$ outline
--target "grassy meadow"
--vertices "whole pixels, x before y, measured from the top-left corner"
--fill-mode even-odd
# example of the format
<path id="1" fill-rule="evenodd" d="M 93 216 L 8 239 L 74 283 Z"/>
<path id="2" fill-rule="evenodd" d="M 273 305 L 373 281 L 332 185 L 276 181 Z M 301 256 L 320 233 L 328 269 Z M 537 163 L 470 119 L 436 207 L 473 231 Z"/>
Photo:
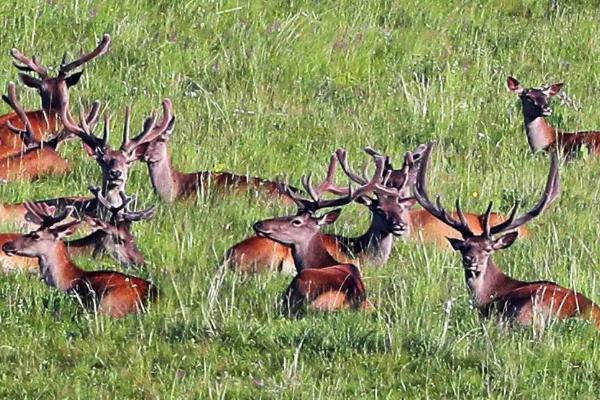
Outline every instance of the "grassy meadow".
<path id="1" fill-rule="evenodd" d="M 483 212 L 490 200 L 505 214 L 516 198 L 529 207 L 538 200 L 548 172 L 548 157 L 530 152 L 524 132 L 520 103 L 505 87 L 506 76 L 513 75 L 530 87 L 561 80 L 574 105 L 555 100 L 551 123 L 569 130 L 600 128 L 600 113 L 595 108 L 600 87 L 600 10 L 596 1 L 446 1 L 406 2 L 267 1 L 5 0 L 0 3 L 0 86 L 18 77 L 8 52 L 14 46 L 55 66 L 66 49 L 72 56 L 94 47 L 104 31 L 113 35 L 111 51 L 88 67 L 80 84 L 70 91 L 74 109 L 99 98 L 113 116 L 113 146 L 119 146 L 125 105 L 133 106 L 135 130 L 164 97 L 172 99 L 178 124 L 171 144 L 174 166 L 183 171 L 224 170 L 270 178 L 285 177 L 298 185 L 302 173 L 324 174 L 328 156 L 338 147 L 346 147 L 354 164 L 369 160 L 361 149 L 368 144 L 386 153 L 400 165 L 404 151 L 430 140 L 438 141 L 430 171 L 430 192 L 443 193 L 448 205 L 459 195 L 465 210 Z M 73 300 L 45 286 L 36 275 L 18 274 L 0 276 L 0 398 L 143 398 L 147 399 L 304 398 L 409 398 L 594 399 L 600 397 L 600 336 L 591 324 L 578 320 L 552 323 L 543 333 L 529 329 L 504 330 L 493 321 L 481 321 L 470 305 L 459 254 L 414 242 L 397 242 L 385 268 L 364 268 L 365 282 L 378 311 L 368 316 L 357 313 L 313 314 L 293 321 L 279 314 L 277 303 L 290 278 L 273 275 L 241 277 L 218 266 L 226 249 L 251 233 L 251 225 L 257 220 L 294 211 L 253 198 L 224 198 L 207 192 L 194 204 L 164 204 L 152 191 L 146 166 L 140 163 L 131 170 L 128 193 L 138 195 L 140 207 L 156 203 L 158 211 L 153 221 L 136 223 L 134 231 L 148 264 L 144 270 L 130 272 L 154 280 L 163 294 L 148 314 L 115 321 L 82 311 Z M 562 194 L 549 210 L 528 226 L 533 233 L 496 257 L 497 264 L 515 277 L 534 280 L 547 279 L 578 290 L 600 303 L 599 185 L 600 163 L 583 156 L 561 170 Z M 88 184 L 100 184 L 100 167 L 85 155 L 77 142 L 71 142 L 61 150 L 75 167 L 69 176 L 0 186 L 0 201 L 5 203 L 86 193 Z M 349 205 L 333 228 L 338 233 L 359 234 L 369 225 L 368 211 Z M 111 259 L 79 259 L 84 268 L 124 270 Z M 38 94 L 21 86 L 19 92 L 27 108 L 39 108 Z M 5 232 L 16 228 L 2 223 Z"/>

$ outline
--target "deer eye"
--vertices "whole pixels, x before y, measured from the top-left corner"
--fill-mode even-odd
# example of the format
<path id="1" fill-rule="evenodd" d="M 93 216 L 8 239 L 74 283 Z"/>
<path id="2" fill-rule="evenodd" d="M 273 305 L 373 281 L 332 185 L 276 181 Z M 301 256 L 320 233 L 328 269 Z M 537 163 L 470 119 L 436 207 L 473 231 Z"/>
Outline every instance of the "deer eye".
<path id="1" fill-rule="evenodd" d="M 36 240 L 40 239 L 40 237 L 38 233 L 37 232 L 33 232 L 29 234 L 29 237 L 32 239 Z"/>
<path id="2" fill-rule="evenodd" d="M 292 219 L 292 225 L 296 226 L 300 226 L 302 225 L 302 221 L 298 219 L 294 219 L 293 221 Z"/>

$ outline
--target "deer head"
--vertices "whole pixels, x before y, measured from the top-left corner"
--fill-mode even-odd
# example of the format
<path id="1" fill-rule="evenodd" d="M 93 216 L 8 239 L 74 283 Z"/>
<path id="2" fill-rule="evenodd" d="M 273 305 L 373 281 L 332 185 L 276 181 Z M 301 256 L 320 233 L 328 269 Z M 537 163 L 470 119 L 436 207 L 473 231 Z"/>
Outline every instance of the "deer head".
<path id="1" fill-rule="evenodd" d="M 46 68 L 40 64 L 35 56 L 28 58 L 15 48 L 11 49 L 10 55 L 15 59 L 14 64 L 16 68 L 23 72 L 19 74 L 21 81 L 27 86 L 36 89 L 40 94 L 42 101 L 42 109 L 47 111 L 52 110 L 60 111 L 69 108 L 69 101 L 68 88 L 78 83 L 84 70 L 77 72 L 73 71 L 107 52 L 111 41 L 110 35 L 105 33 L 98 45 L 94 50 L 67 64 L 65 52 L 56 77 L 50 77 Z M 24 72 L 32 72 L 37 74 L 39 78 L 34 77 Z"/>
<path id="2" fill-rule="evenodd" d="M 430 213 L 444 223 L 460 232 L 463 239 L 448 238 L 453 249 L 460 252 L 467 277 L 467 281 L 470 286 L 481 276 L 485 276 L 486 269 L 490 266 L 490 258 L 495 251 L 507 248 L 514 242 L 518 235 L 516 229 L 532 220 L 548 207 L 559 194 L 558 158 L 556 153 L 552 152 L 550 169 L 545 189 L 542 197 L 530 211 L 518 217 L 516 215 L 519 203 L 515 203 L 506 220 L 491 227 L 489 222 L 493 204 L 490 203 L 484 215 L 483 222 L 483 234 L 475 235 L 469 227 L 460 207 L 459 200 L 456 201 L 456 211 L 459 219 L 454 218 L 442 207 L 439 195 L 435 204 L 430 200 L 427 192 L 425 180 L 427 166 L 432 146 L 429 145 L 420 168 L 414 192 L 417 201 Z"/>
<path id="3" fill-rule="evenodd" d="M 164 99 L 163 104 L 163 119 L 157 124 L 155 114 L 145 120 L 142 131 L 135 138 L 130 138 L 131 109 L 126 107 L 122 144 L 118 150 L 114 150 L 109 146 L 110 126 L 110 119 L 105 115 L 103 135 L 101 139 L 95 136 L 92 128 L 88 125 L 84 116 L 80 114 L 80 125 L 73 123 L 66 118 L 64 122 L 66 130 L 75 134 L 82 140 L 89 154 L 94 156 L 102 170 L 102 192 L 113 205 L 118 206 L 122 200 L 119 193 L 124 191 L 130 167 L 133 162 L 140 159 L 146 150 L 148 144 L 167 130 L 171 124 L 172 116 L 172 105 L 170 99 Z"/>
<path id="4" fill-rule="evenodd" d="M 16 86 L 13 82 L 9 82 L 7 89 L 8 95 L 2 95 L 2 99 L 14 110 L 21 120 L 24 128 L 19 128 L 13 125 L 10 120 L 6 122 L 9 130 L 19 136 L 25 145 L 25 150 L 28 150 L 40 147 L 44 145 L 55 149 L 61 142 L 69 139 L 73 135 L 64 129 L 61 132 L 57 133 L 51 138 L 43 142 L 37 142 L 31 123 L 17 97 L 16 90 Z M 91 127 L 95 127 L 97 125 L 99 118 L 100 102 L 95 102 L 92 106 L 91 110 L 85 118 L 86 124 Z"/>
<path id="5" fill-rule="evenodd" d="M 526 119 L 532 120 L 536 118 L 550 116 L 552 113 L 552 109 L 549 102 L 550 98 L 558 94 L 564 83 L 555 83 L 543 88 L 524 88 L 517 79 L 509 76 L 507 79 L 507 83 L 508 89 L 519 96 L 521 100 L 524 114 Z"/>
<path id="6" fill-rule="evenodd" d="M 351 203 L 375 190 L 392 196 L 398 194 L 395 190 L 384 187 L 382 183 L 383 179 L 382 175 L 385 161 L 383 157 L 374 157 L 376 166 L 375 172 L 370 180 L 360 177 L 361 186 L 354 190 L 350 187 L 339 187 L 334 182 L 336 170 L 336 155 L 331 156 L 326 179 L 316 187 L 312 185 L 312 178 L 310 174 L 302 177 L 302 185 L 311 198 L 302 197 L 293 191 L 286 185 L 280 184 L 280 190 L 288 194 L 298 206 L 297 215 L 274 218 L 257 222 L 253 227 L 258 236 L 268 237 L 277 242 L 287 245 L 310 242 L 323 226 L 336 222 L 341 210 L 337 209 L 320 216 L 316 214 L 320 209 L 338 207 Z M 323 195 L 327 192 L 340 196 L 332 199 L 323 199 Z"/>
<path id="7" fill-rule="evenodd" d="M 175 117 L 173 117 L 166 130 L 160 135 L 155 139 L 148 144 L 142 158 L 142 161 L 148 164 L 155 164 L 164 161 L 168 157 L 168 153 L 167 146 L 173 133 L 175 124 Z"/>
<path id="8" fill-rule="evenodd" d="M 370 148 L 365 148 L 365 152 L 375 159 L 385 159 L 382 181 L 380 186 L 376 185 L 372 191 L 374 197 L 366 193 L 355 200 L 368 207 L 374 218 L 374 225 L 384 233 L 405 238 L 410 235 L 409 211 L 416 201 L 410 194 L 409 180 L 408 176 L 409 167 L 405 166 L 400 170 L 393 170 L 388 158 Z M 361 176 L 353 171 L 348 162 L 347 153 L 344 149 L 338 149 L 335 154 L 344 172 L 352 182 L 365 186 L 370 181 L 365 175 Z M 389 185 L 393 175 L 395 180 L 394 185 Z"/>
<path id="9" fill-rule="evenodd" d="M 115 208 L 101 193 L 100 188 L 94 187 L 90 187 L 90 191 L 94 194 L 101 207 L 98 211 L 98 217 L 85 216 L 85 219 L 92 228 L 103 233 L 98 238 L 99 242 L 94 251 L 95 256 L 96 255 L 105 251 L 122 264 L 128 266 L 140 266 L 144 264 L 144 257 L 137 247 L 135 238 L 131 232 L 132 222 L 151 219 L 154 215 L 155 211 L 154 206 L 140 211 L 136 211 L 130 210 L 130 206 L 134 198 L 126 195 L 124 192 L 119 192 L 122 199 L 122 204 Z M 106 219 L 99 217 L 104 216 Z"/>
<path id="10" fill-rule="evenodd" d="M 39 228 L 12 241 L 8 242 L 3 245 L 2 249 L 8 256 L 15 255 L 43 258 L 51 254 L 58 254 L 58 246 L 61 245 L 60 240 L 66 236 L 73 234 L 81 221 L 73 221 L 59 225 L 56 225 L 69 217 L 74 210 L 72 207 L 68 207 L 61 212 L 57 214 L 56 207 L 40 203 L 26 202 L 25 207 L 28 212 L 30 222 L 37 224 Z"/>

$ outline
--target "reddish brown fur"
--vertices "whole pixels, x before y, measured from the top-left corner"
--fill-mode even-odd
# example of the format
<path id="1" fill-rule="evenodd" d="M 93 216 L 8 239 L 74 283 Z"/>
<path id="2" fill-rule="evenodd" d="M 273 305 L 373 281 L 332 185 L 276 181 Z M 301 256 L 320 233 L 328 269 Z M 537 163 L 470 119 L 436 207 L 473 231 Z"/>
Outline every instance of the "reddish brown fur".
<path id="1" fill-rule="evenodd" d="M 23 143 L 19 136 L 14 133 L 8 128 L 7 123 L 9 121 L 17 128 L 21 129 L 25 126 L 19 116 L 14 112 L 0 116 L 0 159 L 19 154 L 23 151 Z M 35 140 L 39 142 L 46 138 L 48 134 L 57 132 L 58 124 L 57 114 L 53 112 L 47 113 L 40 111 L 25 112 L 32 126 Z"/>
<path id="2" fill-rule="evenodd" d="M 69 163 L 58 154 L 55 150 L 48 147 L 43 147 L 30 150 L 21 155 L 17 155 L 5 158 L 0 161 L 0 180 L 10 181 L 21 180 L 36 180 L 43 176 L 53 176 L 66 174 L 70 169 Z"/>

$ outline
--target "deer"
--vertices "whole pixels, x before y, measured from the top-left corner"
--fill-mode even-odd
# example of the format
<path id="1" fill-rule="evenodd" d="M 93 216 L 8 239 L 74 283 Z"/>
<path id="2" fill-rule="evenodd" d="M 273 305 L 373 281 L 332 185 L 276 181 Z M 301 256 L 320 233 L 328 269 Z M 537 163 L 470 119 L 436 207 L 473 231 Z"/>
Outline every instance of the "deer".
<path id="1" fill-rule="evenodd" d="M 53 133 L 58 131 L 61 124 L 61 114 L 69 108 L 69 88 L 78 83 L 84 71 L 75 71 L 96 58 L 105 54 L 109 49 L 111 38 L 109 34 L 105 33 L 95 49 L 68 63 L 65 54 L 59 67 L 57 75 L 53 77 L 48 73 L 48 69 L 39 63 L 36 57 L 29 58 L 15 48 L 11 49 L 10 53 L 14 60 L 15 67 L 22 72 L 18 75 L 23 84 L 38 91 L 41 98 L 41 110 L 27 112 L 26 115 L 29 120 L 33 139 L 39 142 L 43 140 L 46 133 Z M 19 138 L 12 133 L 8 123 L 18 127 L 22 127 L 22 117 L 15 112 L 0 116 L 0 159 L 23 152 L 23 145 Z M 28 74 L 35 73 L 39 78 Z"/>
<path id="2" fill-rule="evenodd" d="M 365 192 L 360 196 L 353 198 L 354 201 L 367 207 L 371 214 L 371 222 L 367 231 L 359 237 L 348 237 L 324 234 L 322 243 L 336 260 L 379 266 L 387 263 L 393 246 L 394 238 L 403 238 L 409 235 L 407 220 L 408 211 L 415 203 L 414 198 L 398 194 L 406 190 L 402 185 L 398 188 L 386 188 L 382 190 L 379 186 L 372 186 L 374 197 Z M 294 274 L 296 270 L 291 248 L 265 237 L 254 235 L 231 247 L 226 253 L 225 260 L 229 267 L 238 272 L 245 273 L 254 273 L 275 270 L 283 274 Z M 318 186 L 321 192 L 327 191 L 337 195 L 347 193 L 350 187 L 340 187 L 334 183 L 338 164 L 352 181 L 360 185 L 366 185 L 370 179 L 355 173 L 350 167 L 345 149 L 338 149 L 330 158 L 325 181 Z M 372 153 L 373 158 L 383 158 L 379 155 Z M 384 185 L 389 177 L 385 177 L 381 184 Z"/>
<path id="3" fill-rule="evenodd" d="M 130 139 L 131 113 L 131 108 L 126 106 L 122 143 L 118 150 L 112 149 L 109 144 L 110 130 L 110 118 L 105 114 L 103 134 L 101 138 L 94 135 L 93 127 L 88 124 L 82 112 L 80 112 L 80 121 L 78 125 L 67 111 L 63 110 L 63 123 L 67 131 L 78 136 L 82 141 L 89 155 L 93 156 L 102 169 L 102 184 L 101 193 L 114 207 L 121 206 L 122 198 L 119 193 L 124 192 L 131 164 L 142 157 L 148 144 L 172 125 L 172 103 L 168 98 L 162 102 L 163 114 L 162 120 L 158 122 L 155 114 L 145 119 L 141 133 Z"/>
<path id="4" fill-rule="evenodd" d="M 70 137 L 69 132 L 59 131 L 51 138 L 47 140 L 38 140 L 31 121 L 19 102 L 17 96 L 15 83 L 9 82 L 7 90 L 8 95 L 3 95 L 2 99 L 11 107 L 22 122 L 23 128 L 18 128 L 14 126 L 11 120 L 6 121 L 5 127 L 22 140 L 25 146 L 23 151 L 0 160 L 0 179 L 6 182 L 20 180 L 35 180 L 45 176 L 54 176 L 63 175 L 70 171 L 70 166 L 68 161 L 61 157 L 57 150 L 59 145 Z M 97 124 L 99 113 L 100 103 L 95 102 L 86 118 L 87 124 L 93 126 Z"/>
<path id="5" fill-rule="evenodd" d="M 490 224 L 490 214 L 494 203 L 490 203 L 484 215 L 484 231 L 478 235 L 470 229 L 460 208 L 460 201 L 456 201 L 457 218 L 450 215 L 443 207 L 439 197 L 434 204 L 428 194 L 425 179 L 427 166 L 426 162 L 421 165 L 414 193 L 418 202 L 439 220 L 461 233 L 462 238 L 448 238 L 453 249 L 461 254 L 467 287 L 471 294 L 473 303 L 481 317 L 486 318 L 494 316 L 511 325 L 528 326 L 539 320 L 535 317 L 563 319 L 579 316 L 590 320 L 600 329 L 600 308 L 582 294 L 549 281 L 522 281 L 508 276 L 492 259 L 493 253 L 510 247 L 520 234 L 514 229 L 527 223 L 542 213 L 559 195 L 559 178 L 558 157 L 556 152 L 552 152 L 550 169 L 543 195 L 536 205 L 529 211 L 517 217 L 519 202 L 515 203 L 506 220 L 497 224 Z M 429 158 L 430 148 L 425 156 L 425 161 Z"/>
<path id="6" fill-rule="evenodd" d="M 425 209 L 413 207 L 409 209 L 406 220 L 407 226 L 407 232 L 406 239 L 414 241 L 419 241 L 425 243 L 432 243 L 442 248 L 451 250 L 447 237 L 460 238 L 460 233 L 441 222 Z M 401 169 L 394 169 L 390 157 L 381 154 L 371 148 L 365 148 L 368 153 L 381 156 L 386 158 L 384 174 L 389 176 L 386 182 L 386 186 L 396 188 L 402 191 L 402 198 L 410 198 L 424 154 L 431 144 L 421 144 L 413 151 L 406 151 L 404 161 Z M 463 214 L 470 228 L 477 233 L 483 232 L 483 215 L 465 212 Z M 503 214 L 492 212 L 489 217 L 492 223 L 501 222 L 507 218 Z M 530 235 L 526 227 L 522 226 L 518 228 L 521 237 L 526 237 Z"/>
<path id="7" fill-rule="evenodd" d="M 31 203 L 27 203 L 28 210 L 39 219 L 41 224 L 38 229 L 3 244 L 2 249 L 5 255 L 37 258 L 42 278 L 47 285 L 60 291 L 73 295 L 86 307 L 97 313 L 114 318 L 121 318 L 136 313 L 145 311 L 148 303 L 156 298 L 158 294 L 158 289 L 152 282 L 136 277 L 113 271 L 86 271 L 77 266 L 71 258 L 67 246 L 61 239 L 74 233 L 81 221 L 63 222 L 74 209 L 64 210 L 57 214 L 53 207 L 45 206 L 37 206 Z"/>
<path id="8" fill-rule="evenodd" d="M 353 263 L 342 262 L 334 257 L 325 244 L 328 241 L 335 241 L 321 231 L 322 227 L 335 223 L 341 212 L 340 206 L 346 205 L 375 190 L 394 196 L 398 194 L 396 190 L 386 188 L 382 185 L 384 161 L 382 157 L 375 157 L 375 171 L 371 179 L 354 190 L 351 187 L 347 190 L 336 187 L 332 182 L 329 175 L 322 183 L 314 187 L 310 174 L 303 177 L 302 183 L 310 198 L 302 197 L 282 183 L 281 187 L 297 204 L 298 210 L 297 214 L 260 221 L 252 226 L 258 237 L 266 237 L 291 248 L 297 274 L 292 280 L 283 297 L 284 310 L 291 314 L 296 314 L 306 303 L 312 310 L 331 311 L 349 308 L 367 311 L 373 309 L 373 305 L 367 298 L 359 267 Z M 332 199 L 323 199 L 324 194 L 331 191 L 344 194 Z M 318 211 L 325 208 L 335 208 L 322 215 L 317 215 Z"/>
<path id="9" fill-rule="evenodd" d="M 288 205 L 294 205 L 293 200 L 279 190 L 277 183 L 257 177 L 251 177 L 225 172 L 204 171 L 191 173 L 183 173 L 173 167 L 168 149 L 168 144 L 174 130 L 175 120 L 173 119 L 171 126 L 149 144 L 141 160 L 147 164 L 151 182 L 155 192 L 163 201 L 168 202 L 191 200 L 196 199 L 200 193 L 214 191 L 221 194 L 243 194 L 253 191 L 265 198 L 275 198 Z"/>
<path id="10" fill-rule="evenodd" d="M 518 95 L 521 100 L 524 119 L 525 130 L 530 148 L 534 153 L 540 150 L 551 151 L 558 149 L 569 160 L 573 158 L 584 148 L 593 156 L 600 154 L 600 131 L 566 132 L 554 128 L 545 118 L 552 114 L 550 99 L 559 93 L 564 83 L 555 83 L 542 88 L 524 88 L 517 79 L 510 76 L 507 79 L 507 86 L 510 91 Z"/>
<path id="11" fill-rule="evenodd" d="M 144 210 L 134 211 L 129 209 L 130 204 L 135 199 L 122 192 L 123 204 L 118 207 L 114 207 L 102 196 L 98 187 L 91 186 L 90 190 L 102 207 L 98 217 L 84 215 L 84 219 L 92 229 L 91 233 L 78 239 L 64 241 L 70 256 L 86 256 L 97 257 L 104 254 L 108 254 L 122 265 L 128 267 L 138 267 L 144 265 L 144 256 L 137 247 L 135 238 L 130 230 L 132 222 L 151 219 L 154 215 L 155 210 L 153 206 Z M 16 256 L 11 257 L 0 251 L 0 266 L 5 272 L 18 271 L 35 272 L 38 268 L 38 262 L 32 258 Z M 28 202 L 25 217 L 32 226 L 40 226 L 44 221 L 37 215 L 28 210 L 33 208 L 37 210 L 42 209 L 47 214 L 60 208 L 47 202 Z M 5 243 L 16 239 L 21 235 L 17 233 L 0 233 L 0 248 Z M 61 203 L 60 209 L 75 210 L 75 206 L 68 203 Z"/>

